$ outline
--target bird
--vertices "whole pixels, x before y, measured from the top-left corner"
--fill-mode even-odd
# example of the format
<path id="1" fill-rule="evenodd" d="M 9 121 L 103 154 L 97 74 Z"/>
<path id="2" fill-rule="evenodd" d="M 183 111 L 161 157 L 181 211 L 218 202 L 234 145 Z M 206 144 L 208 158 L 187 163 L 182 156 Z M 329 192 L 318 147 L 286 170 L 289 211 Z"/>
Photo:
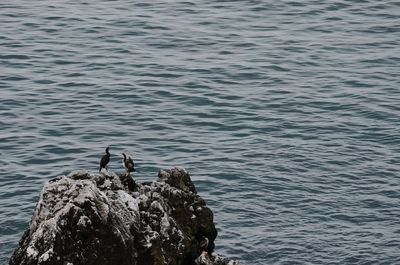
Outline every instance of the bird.
<path id="1" fill-rule="evenodd" d="M 102 172 L 100 171 L 104 168 L 108 169 L 106 167 L 109 162 L 110 158 L 109 147 L 107 146 L 106 150 L 105 148 L 105 153 L 102 157 L 100 163 L 99 173 L 100 172 Z"/>
<path id="2" fill-rule="evenodd" d="M 136 171 L 134 167 L 135 165 L 131 157 L 127 157 L 125 153 L 122 153 L 123 157 L 122 164 L 124 168 L 125 168 L 127 172 L 127 176 L 129 176 L 131 172 L 135 172 Z"/>
<path id="3" fill-rule="evenodd" d="M 202 237 L 200 242 L 200 246 L 202 250 L 202 252 L 208 254 L 207 248 L 208 248 L 209 243 L 209 239 L 207 237 L 203 236 Z"/>

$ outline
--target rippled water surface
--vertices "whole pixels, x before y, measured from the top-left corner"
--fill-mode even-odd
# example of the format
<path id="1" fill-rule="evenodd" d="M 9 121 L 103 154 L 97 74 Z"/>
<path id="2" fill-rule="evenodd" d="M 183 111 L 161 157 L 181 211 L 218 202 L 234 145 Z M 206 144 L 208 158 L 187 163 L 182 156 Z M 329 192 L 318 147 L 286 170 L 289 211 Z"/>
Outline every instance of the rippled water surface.
<path id="1" fill-rule="evenodd" d="M 6 264 L 30 220 L 41 188 L 48 179 L 81 168 L 96 170 L 105 146 L 110 144 L 112 153 L 111 170 L 120 171 L 120 152 L 127 151 L 134 154 L 138 167 L 138 181 L 155 180 L 158 169 L 181 165 L 189 170 L 199 192 L 213 209 L 218 230 L 217 252 L 244 261 L 247 265 L 284 264 L 400 264 L 400 194 L 399 183 L 400 161 L 400 5 L 398 1 L 150 1 L 35 1 L 0 1 L 0 263 Z"/>

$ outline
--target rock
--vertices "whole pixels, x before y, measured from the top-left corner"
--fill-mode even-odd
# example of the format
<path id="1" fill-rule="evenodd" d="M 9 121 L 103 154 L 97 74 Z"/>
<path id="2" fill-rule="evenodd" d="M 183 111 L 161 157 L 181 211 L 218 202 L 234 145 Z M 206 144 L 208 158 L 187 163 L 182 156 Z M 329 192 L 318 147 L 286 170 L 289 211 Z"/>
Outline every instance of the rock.
<path id="1" fill-rule="evenodd" d="M 183 168 L 174 168 L 168 171 L 160 170 L 158 182 L 136 183 L 131 177 L 119 176 L 111 172 L 104 174 L 95 174 L 85 171 L 75 171 L 68 176 L 58 177 L 49 181 L 44 187 L 29 227 L 22 237 L 17 248 L 10 259 L 10 265 L 75 265 L 79 264 L 92 265 L 140 265 L 144 264 L 155 265 L 167 264 L 172 265 L 219 264 L 223 265 L 236 264 L 212 254 L 217 231 L 213 222 L 213 214 L 204 201 L 197 193 L 188 173 Z M 199 243 L 206 236 L 209 241 L 207 249 L 203 253 Z"/>
<path id="2" fill-rule="evenodd" d="M 244 264 L 234 260 L 229 260 L 218 255 L 210 255 L 206 252 L 204 252 L 195 260 L 195 264 L 198 265 L 242 265 Z"/>

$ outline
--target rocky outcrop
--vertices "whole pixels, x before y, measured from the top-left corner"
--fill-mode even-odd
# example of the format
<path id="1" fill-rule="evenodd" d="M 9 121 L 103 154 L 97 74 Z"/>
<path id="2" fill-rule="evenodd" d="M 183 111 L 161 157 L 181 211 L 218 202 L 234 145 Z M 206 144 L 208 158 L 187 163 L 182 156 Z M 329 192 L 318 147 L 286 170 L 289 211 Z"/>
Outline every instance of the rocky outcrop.
<path id="1" fill-rule="evenodd" d="M 76 171 L 67 176 L 59 177 L 49 181 L 44 187 L 29 227 L 20 240 L 19 245 L 10 259 L 10 265 L 75 265 L 79 264 L 92 265 L 151 265 L 230 264 L 239 264 L 221 258 L 212 254 L 217 231 L 213 222 L 213 214 L 204 201 L 197 193 L 188 173 L 183 168 L 174 168 L 167 171 L 160 170 L 158 180 L 139 184 L 129 177 L 119 176 L 113 173 L 93 174 L 86 171 Z M 205 237 L 209 240 L 204 250 L 201 242 Z"/>
<path id="2" fill-rule="evenodd" d="M 195 260 L 195 264 L 198 265 L 243 265 L 243 264 L 237 261 L 233 260 L 229 260 L 219 255 L 210 255 L 205 251 Z"/>

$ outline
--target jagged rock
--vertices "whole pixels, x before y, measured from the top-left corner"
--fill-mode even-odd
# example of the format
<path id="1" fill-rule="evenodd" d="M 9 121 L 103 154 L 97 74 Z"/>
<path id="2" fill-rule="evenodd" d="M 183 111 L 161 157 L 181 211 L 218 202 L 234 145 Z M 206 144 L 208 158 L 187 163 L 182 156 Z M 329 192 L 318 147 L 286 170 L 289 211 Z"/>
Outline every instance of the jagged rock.
<path id="1" fill-rule="evenodd" d="M 20 240 L 19 245 L 10 259 L 10 265 L 75 265 L 79 264 L 92 265 L 158 265 L 167 264 L 171 265 L 210 264 L 218 265 L 235 264 L 212 255 L 217 232 L 213 222 L 213 214 L 204 201 L 197 193 L 188 173 L 183 168 L 174 168 L 168 171 L 160 170 L 158 181 L 139 184 L 129 177 L 116 175 L 110 172 L 103 174 L 93 174 L 86 171 L 75 171 L 68 176 L 58 177 L 49 181 L 44 187 L 29 227 Z M 207 249 L 203 253 L 199 243 L 204 236 L 210 240 Z M 205 252 L 208 259 L 200 259 Z"/>
<path id="2" fill-rule="evenodd" d="M 218 255 L 210 255 L 206 252 L 205 251 L 195 260 L 195 264 L 198 265 L 243 265 L 243 264 L 237 261 L 233 260 L 229 260 Z"/>

